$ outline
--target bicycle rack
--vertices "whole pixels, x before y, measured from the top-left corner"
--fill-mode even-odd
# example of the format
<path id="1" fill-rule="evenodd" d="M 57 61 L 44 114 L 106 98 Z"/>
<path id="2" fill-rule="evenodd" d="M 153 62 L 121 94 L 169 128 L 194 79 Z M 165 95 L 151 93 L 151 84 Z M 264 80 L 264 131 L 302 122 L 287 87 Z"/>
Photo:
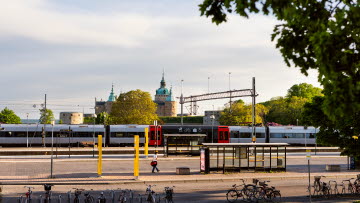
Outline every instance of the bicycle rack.
<path id="1" fill-rule="evenodd" d="M 40 195 L 39 198 L 39 203 L 43 203 L 42 199 L 42 195 Z"/>
<path id="2" fill-rule="evenodd" d="M 62 201 L 62 196 L 60 194 L 58 197 L 58 203 L 61 203 Z"/>

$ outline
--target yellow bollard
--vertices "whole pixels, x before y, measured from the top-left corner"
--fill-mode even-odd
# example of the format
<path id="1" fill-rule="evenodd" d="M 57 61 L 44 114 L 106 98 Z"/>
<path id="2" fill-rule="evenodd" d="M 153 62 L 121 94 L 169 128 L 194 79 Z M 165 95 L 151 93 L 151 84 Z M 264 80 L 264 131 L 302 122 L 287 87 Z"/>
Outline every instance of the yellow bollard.
<path id="1" fill-rule="evenodd" d="M 144 154 L 146 157 L 147 159 L 148 157 L 148 140 L 149 142 L 148 135 L 148 128 L 145 128 L 145 136 L 144 134 L 145 138 L 144 153 Z"/>
<path id="2" fill-rule="evenodd" d="M 101 176 L 102 174 L 102 135 L 98 135 L 98 171 L 97 169 L 98 176 Z"/>
<path id="3" fill-rule="evenodd" d="M 134 179 L 137 180 L 139 175 L 139 135 L 134 135 L 134 148 L 135 152 L 134 163 Z"/>

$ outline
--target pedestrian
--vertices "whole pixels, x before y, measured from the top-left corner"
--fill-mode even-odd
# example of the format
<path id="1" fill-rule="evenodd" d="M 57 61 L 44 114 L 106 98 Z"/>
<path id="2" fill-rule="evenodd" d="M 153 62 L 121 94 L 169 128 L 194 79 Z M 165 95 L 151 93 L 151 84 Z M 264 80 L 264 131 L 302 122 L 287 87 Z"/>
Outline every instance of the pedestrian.
<path id="1" fill-rule="evenodd" d="M 156 172 L 160 172 L 160 171 L 157 167 L 157 156 L 158 152 L 156 150 L 154 155 L 153 158 L 153 159 L 151 163 L 152 167 L 153 167 L 152 172 L 153 173 L 155 173 L 155 169 L 158 171 Z"/>

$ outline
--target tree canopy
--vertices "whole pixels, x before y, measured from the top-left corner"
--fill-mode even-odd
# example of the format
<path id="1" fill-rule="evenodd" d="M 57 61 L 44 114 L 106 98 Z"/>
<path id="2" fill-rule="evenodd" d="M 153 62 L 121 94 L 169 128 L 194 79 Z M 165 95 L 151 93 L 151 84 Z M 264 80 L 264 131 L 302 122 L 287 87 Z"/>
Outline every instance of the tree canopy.
<path id="1" fill-rule="evenodd" d="M 309 69 L 316 69 L 319 74 L 318 80 L 324 86 L 324 107 L 325 113 L 333 119 L 356 112 L 360 109 L 360 54 L 359 50 L 360 34 L 360 7 L 357 0 L 290 0 L 286 1 L 264 0 L 203 0 L 203 3 L 199 5 L 202 16 L 211 17 L 214 23 L 219 24 L 227 21 L 227 15 L 230 13 L 236 13 L 244 17 L 248 18 L 250 13 L 261 13 L 274 16 L 281 22 L 275 26 L 271 38 L 276 41 L 276 46 L 280 51 L 285 61 L 288 66 L 294 65 L 299 68 L 303 74 L 307 75 Z"/>
<path id="2" fill-rule="evenodd" d="M 293 97 L 294 96 L 310 99 L 310 101 L 313 97 L 318 96 L 323 96 L 321 88 L 314 87 L 313 85 L 305 83 L 300 83 L 302 84 L 296 84 L 294 85 L 289 89 L 286 97 L 289 98 Z"/>
<path id="3" fill-rule="evenodd" d="M 245 122 L 252 122 L 252 113 L 251 106 L 253 105 L 245 105 L 243 101 L 241 100 L 233 103 L 230 111 L 230 107 L 225 108 L 221 115 L 219 119 L 220 124 L 225 125 L 240 125 Z M 264 123 L 264 117 L 266 113 L 267 115 L 268 110 L 264 105 L 260 104 L 256 104 L 256 118 L 255 122 L 258 123 Z"/>
<path id="4" fill-rule="evenodd" d="M 111 119 L 109 114 L 105 112 L 100 112 L 102 113 L 98 114 L 95 120 L 96 124 L 104 124 L 104 125 L 112 123 L 110 121 Z"/>
<path id="5" fill-rule="evenodd" d="M 39 122 L 42 124 L 51 124 L 52 121 L 55 120 L 52 110 L 48 109 L 44 110 L 46 109 L 39 109 L 40 113 L 40 117 Z"/>
<path id="6" fill-rule="evenodd" d="M 121 93 L 117 99 L 113 104 L 110 116 L 111 116 L 111 122 L 114 124 L 151 124 L 155 120 L 159 120 L 158 115 L 157 117 L 156 111 L 157 105 L 153 102 L 151 97 L 149 93 L 139 90 L 135 90 L 125 93 Z"/>
<path id="7" fill-rule="evenodd" d="M 266 116 L 266 121 L 271 122 L 275 122 L 284 125 L 295 125 L 300 124 L 302 123 L 298 123 L 301 119 L 302 107 L 310 100 L 302 97 L 292 96 L 294 97 L 286 98 L 282 97 L 278 97 L 269 101 L 264 104 L 269 108 L 269 112 Z"/>
<path id="8" fill-rule="evenodd" d="M 15 114 L 14 111 L 11 110 L 6 107 L 0 112 L 0 121 L 1 123 L 12 124 L 21 124 L 21 120 L 20 117 Z"/>
<path id="9" fill-rule="evenodd" d="M 347 116 L 342 119 L 334 121 L 330 120 L 323 111 L 325 99 L 324 97 L 314 97 L 313 101 L 304 105 L 303 118 L 303 122 L 306 124 L 321 128 L 317 134 L 317 142 L 326 146 L 339 146 L 342 150 L 342 154 L 355 157 L 359 162 L 360 158 L 360 145 L 359 140 L 352 136 L 359 136 L 360 132 L 360 112 L 356 112 L 353 114 Z"/>

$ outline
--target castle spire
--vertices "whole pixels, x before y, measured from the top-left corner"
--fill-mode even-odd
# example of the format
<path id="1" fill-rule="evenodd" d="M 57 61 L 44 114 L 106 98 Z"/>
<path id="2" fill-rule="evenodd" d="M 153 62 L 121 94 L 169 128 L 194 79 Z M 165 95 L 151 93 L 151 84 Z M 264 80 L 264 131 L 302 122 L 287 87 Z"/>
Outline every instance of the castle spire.
<path id="1" fill-rule="evenodd" d="M 112 87 L 111 92 L 109 96 L 108 101 L 111 101 L 112 102 L 116 100 L 116 98 L 114 94 L 113 88 L 114 84 L 112 82 Z"/>
<path id="2" fill-rule="evenodd" d="M 165 72 L 163 68 L 162 79 L 160 83 L 160 88 L 165 88 L 166 87 L 166 83 L 164 77 L 164 73 L 165 75 L 164 71 Z"/>

